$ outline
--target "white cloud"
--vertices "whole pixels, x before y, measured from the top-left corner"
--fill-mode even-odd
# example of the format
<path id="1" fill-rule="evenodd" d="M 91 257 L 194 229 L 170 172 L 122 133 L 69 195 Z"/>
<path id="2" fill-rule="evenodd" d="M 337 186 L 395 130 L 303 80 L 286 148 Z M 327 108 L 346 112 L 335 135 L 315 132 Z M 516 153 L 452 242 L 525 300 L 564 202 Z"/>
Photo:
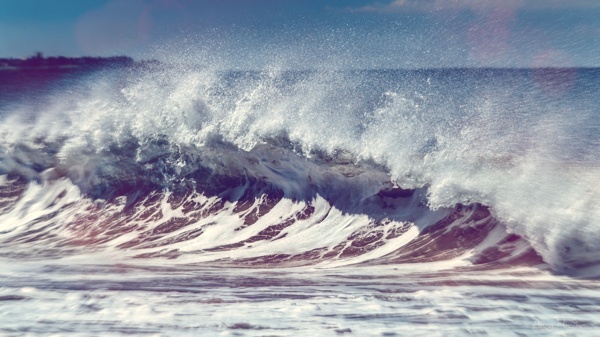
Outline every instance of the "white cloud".
<path id="1" fill-rule="evenodd" d="M 386 4 L 377 3 L 353 9 L 351 11 L 366 12 L 388 13 L 418 11 L 423 12 L 452 11 L 469 9 L 476 11 L 488 11 L 488 10 L 525 8 L 534 9 L 550 9 L 554 8 L 558 9 L 571 8 L 600 8 L 600 1 L 596 0 L 394 0 Z"/>

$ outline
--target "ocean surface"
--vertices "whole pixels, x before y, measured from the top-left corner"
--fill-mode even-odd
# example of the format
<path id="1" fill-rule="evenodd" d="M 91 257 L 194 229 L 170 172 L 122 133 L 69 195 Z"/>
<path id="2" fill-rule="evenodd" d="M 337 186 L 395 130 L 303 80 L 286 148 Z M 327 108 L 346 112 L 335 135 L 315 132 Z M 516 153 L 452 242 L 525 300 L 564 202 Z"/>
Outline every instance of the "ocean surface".
<path id="1" fill-rule="evenodd" d="M 367 70 L 287 70 L 274 67 L 256 71 L 230 71 L 199 66 L 152 64 L 96 70 L 0 71 L 0 336 L 449 336 L 479 335 L 529 336 L 596 336 L 600 332 L 600 68 Z"/>

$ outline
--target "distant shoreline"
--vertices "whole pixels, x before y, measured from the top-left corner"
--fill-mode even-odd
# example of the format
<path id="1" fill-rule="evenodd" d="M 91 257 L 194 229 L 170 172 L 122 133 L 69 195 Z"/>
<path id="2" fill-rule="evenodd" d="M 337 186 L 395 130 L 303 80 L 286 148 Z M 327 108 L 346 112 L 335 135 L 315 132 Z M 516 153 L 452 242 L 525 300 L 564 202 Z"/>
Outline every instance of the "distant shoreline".
<path id="1" fill-rule="evenodd" d="M 50 57 L 44 57 L 42 53 L 37 53 L 29 58 L 0 58 L 0 72 L 41 71 L 93 70 L 114 67 L 150 66 L 161 64 L 167 66 L 178 66 L 169 63 L 165 64 L 156 60 L 147 60 L 135 61 L 132 57 L 126 56 L 94 57 L 87 56 L 77 57 L 54 56 Z M 390 71 L 413 72 L 479 71 L 538 71 L 554 73 L 570 72 L 580 70 L 600 70 L 600 67 L 588 66 L 575 67 L 561 66 L 519 67 L 472 67 L 450 66 L 448 67 L 416 68 L 389 68 L 327 69 L 331 71 L 354 72 L 386 72 Z M 286 69 L 282 71 L 305 72 L 320 71 L 318 69 L 301 68 L 303 69 Z M 232 69 L 233 72 L 261 72 L 261 69 Z M 194 68 L 194 64 L 181 65 Z"/>
<path id="2" fill-rule="evenodd" d="M 66 57 L 62 56 L 54 57 L 44 57 L 41 52 L 31 57 L 23 59 L 9 58 L 0 58 L 0 71 L 40 70 L 46 71 L 51 70 L 85 69 L 94 68 L 98 68 L 118 66 L 131 66 L 135 64 L 133 58 L 126 56 L 98 57 Z"/>

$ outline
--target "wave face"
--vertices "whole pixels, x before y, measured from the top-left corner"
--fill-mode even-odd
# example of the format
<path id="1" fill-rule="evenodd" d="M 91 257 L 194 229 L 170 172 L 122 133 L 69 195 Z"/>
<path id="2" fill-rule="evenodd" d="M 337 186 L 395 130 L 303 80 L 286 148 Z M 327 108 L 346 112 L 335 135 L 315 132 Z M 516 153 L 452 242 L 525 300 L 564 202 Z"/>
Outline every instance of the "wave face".
<path id="1" fill-rule="evenodd" d="M 133 258 L 168 258 L 182 263 L 199 262 L 224 265 L 275 266 L 409 263 L 443 261 L 450 265 L 478 265 L 494 267 L 545 262 L 560 272 L 588 271 L 600 262 L 600 166 L 599 69 L 477 69 L 345 71 L 286 71 L 275 68 L 249 72 L 224 72 L 205 67 L 155 66 L 121 69 L 85 74 L 68 74 L 40 90 L 33 87 L 19 89 L 0 103 L 0 237 L 3 255 L 32 258 L 85 253 L 114 253 Z"/>

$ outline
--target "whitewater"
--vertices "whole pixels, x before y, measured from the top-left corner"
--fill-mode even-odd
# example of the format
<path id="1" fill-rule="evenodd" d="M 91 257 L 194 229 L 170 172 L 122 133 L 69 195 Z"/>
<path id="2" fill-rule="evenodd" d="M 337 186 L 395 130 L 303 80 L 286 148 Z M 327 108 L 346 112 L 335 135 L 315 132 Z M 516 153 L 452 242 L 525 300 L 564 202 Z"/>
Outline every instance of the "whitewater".
<path id="1" fill-rule="evenodd" d="M 484 69 L 293 70 L 276 66 L 250 71 L 233 71 L 213 66 L 149 63 L 91 71 L 64 70 L 39 78 L 27 73 L 2 74 L 0 105 L 0 302 L 0 333 L 8 335 L 64 336 L 111 335 L 361 335 L 448 335 L 512 333 L 516 335 L 595 335 L 599 326 L 600 226 L 600 70 L 584 68 Z"/>

